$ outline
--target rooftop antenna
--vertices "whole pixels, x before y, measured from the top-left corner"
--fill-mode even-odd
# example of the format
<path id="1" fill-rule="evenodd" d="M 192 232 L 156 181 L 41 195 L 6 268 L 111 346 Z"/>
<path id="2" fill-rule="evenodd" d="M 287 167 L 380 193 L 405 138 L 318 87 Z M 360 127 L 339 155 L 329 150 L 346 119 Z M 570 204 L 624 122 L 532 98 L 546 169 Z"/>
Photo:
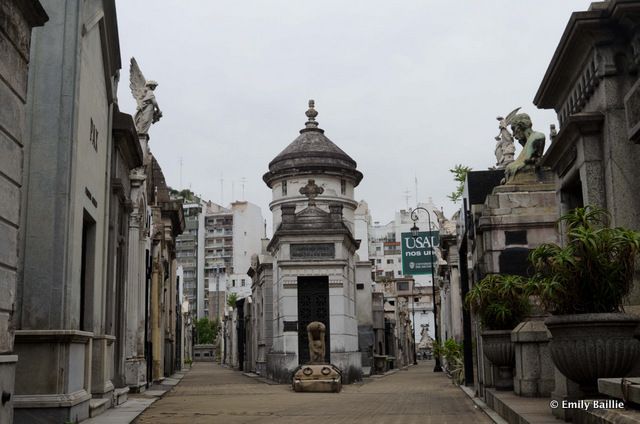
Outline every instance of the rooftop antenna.
<path id="1" fill-rule="evenodd" d="M 409 204 L 410 192 L 407 188 L 403 193 L 404 193 L 404 195 L 406 203 L 406 208 L 409 209 Z"/>
<path id="2" fill-rule="evenodd" d="M 221 205 L 224 204 L 223 196 L 223 192 L 224 182 L 223 175 L 221 172 L 220 179 L 220 187 L 221 191 L 220 196 L 220 203 Z"/>
<path id="3" fill-rule="evenodd" d="M 415 192 L 416 206 L 418 202 L 418 181 L 417 176 L 414 176 L 415 190 Z"/>
<path id="4" fill-rule="evenodd" d="M 232 180 L 231 183 L 231 202 L 234 202 L 235 200 L 235 181 Z"/>
<path id="5" fill-rule="evenodd" d="M 183 159 L 181 155 L 179 162 L 180 168 L 180 174 L 179 178 L 180 184 L 180 189 L 183 189 L 183 181 L 182 177 L 183 165 Z"/>
<path id="6" fill-rule="evenodd" d="M 245 198 L 245 184 L 247 180 L 245 177 L 241 177 L 240 182 L 241 182 L 242 190 L 242 199 L 244 202 Z"/>

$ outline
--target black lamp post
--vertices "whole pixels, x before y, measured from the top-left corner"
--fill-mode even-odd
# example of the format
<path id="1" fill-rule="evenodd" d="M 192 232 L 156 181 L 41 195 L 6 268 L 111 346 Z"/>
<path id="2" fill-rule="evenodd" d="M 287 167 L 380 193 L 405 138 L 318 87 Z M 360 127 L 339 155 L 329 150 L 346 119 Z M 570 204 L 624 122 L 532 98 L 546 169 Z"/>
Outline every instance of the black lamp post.
<path id="1" fill-rule="evenodd" d="M 412 296 L 412 333 L 413 351 L 414 355 L 413 362 L 414 365 L 417 365 L 417 348 L 415 336 L 415 294 L 414 290 L 415 286 L 415 279 L 412 283 L 411 298 Z"/>
<path id="2" fill-rule="evenodd" d="M 438 327 L 436 294 L 435 285 L 435 270 L 433 260 L 434 248 L 431 244 L 430 260 L 432 279 L 432 289 L 433 307 L 434 321 L 435 343 L 439 345 Z M 414 239 L 418 237 L 419 228 L 416 224 L 419 218 L 417 211 L 421 210 L 427 213 L 428 219 L 429 233 L 431 230 L 431 225 L 430 212 L 426 209 L 422 207 L 417 207 L 411 211 L 411 218 L 414 222 L 413 226 L 410 230 Z M 442 372 L 442 369 L 439 356 L 435 356 L 435 361 L 434 372 Z"/>

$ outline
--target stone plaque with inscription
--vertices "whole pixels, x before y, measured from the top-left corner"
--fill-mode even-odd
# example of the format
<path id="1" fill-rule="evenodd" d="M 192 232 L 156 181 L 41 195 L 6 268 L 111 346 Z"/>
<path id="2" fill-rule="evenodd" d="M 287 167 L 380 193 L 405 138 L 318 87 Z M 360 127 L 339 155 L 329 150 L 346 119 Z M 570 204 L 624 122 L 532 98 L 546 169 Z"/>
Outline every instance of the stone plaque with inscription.
<path id="1" fill-rule="evenodd" d="M 335 245 L 332 243 L 311 243 L 307 244 L 290 244 L 290 255 L 291 259 L 331 259 L 335 258 Z"/>

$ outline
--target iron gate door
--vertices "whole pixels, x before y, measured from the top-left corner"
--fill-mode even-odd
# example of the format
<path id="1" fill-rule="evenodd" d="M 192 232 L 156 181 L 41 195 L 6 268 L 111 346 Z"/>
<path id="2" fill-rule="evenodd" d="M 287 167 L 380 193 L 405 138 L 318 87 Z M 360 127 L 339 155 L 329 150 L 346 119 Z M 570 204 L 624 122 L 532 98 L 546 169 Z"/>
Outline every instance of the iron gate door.
<path id="1" fill-rule="evenodd" d="M 299 364 L 304 364 L 308 362 L 310 358 L 309 353 L 308 336 L 306 328 L 308 324 L 314 321 L 322 322 L 326 326 L 325 341 L 325 362 L 330 363 L 330 336 L 329 313 L 329 291 L 328 276 L 310 277 L 298 277 L 298 342 Z"/>

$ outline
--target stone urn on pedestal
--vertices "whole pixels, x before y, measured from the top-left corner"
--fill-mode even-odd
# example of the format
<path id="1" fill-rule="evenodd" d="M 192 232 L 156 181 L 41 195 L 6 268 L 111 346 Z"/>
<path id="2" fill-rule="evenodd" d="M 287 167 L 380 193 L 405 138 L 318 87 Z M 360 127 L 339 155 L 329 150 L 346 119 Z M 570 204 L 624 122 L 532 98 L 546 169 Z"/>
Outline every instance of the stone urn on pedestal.
<path id="1" fill-rule="evenodd" d="M 482 332 L 483 352 L 496 369 L 494 373 L 494 385 L 497 390 L 513 390 L 513 371 L 515 364 L 515 347 L 511 340 L 511 330 L 488 330 Z"/>
<path id="2" fill-rule="evenodd" d="M 497 390 L 513 390 L 513 371 L 515 364 L 515 348 L 511 340 L 511 332 L 526 316 L 530 307 L 528 297 L 525 292 L 525 280 L 519 276 L 495 274 L 490 274 L 474 285 L 465 298 L 466 305 L 479 316 L 482 326 L 485 330 L 481 333 L 483 350 L 484 354 L 494 367 L 494 385 Z"/>
<path id="3" fill-rule="evenodd" d="M 559 219 L 566 229 L 566 243 L 564 247 L 553 244 L 542 245 L 533 250 L 530 257 L 536 273 L 527 284 L 528 292 L 538 297 L 543 307 L 553 315 L 544 321 L 551 335 L 549 346 L 551 357 L 558 370 L 569 379 L 579 384 L 586 395 L 597 393 L 597 379 L 602 378 L 624 377 L 630 372 L 634 364 L 640 357 L 640 341 L 635 338 L 640 318 L 634 315 L 621 313 L 623 300 L 629 294 L 633 281 L 635 259 L 640 249 L 640 232 L 619 228 L 610 228 L 608 212 L 599 208 L 587 206 L 583 208 L 577 208 Z"/>

